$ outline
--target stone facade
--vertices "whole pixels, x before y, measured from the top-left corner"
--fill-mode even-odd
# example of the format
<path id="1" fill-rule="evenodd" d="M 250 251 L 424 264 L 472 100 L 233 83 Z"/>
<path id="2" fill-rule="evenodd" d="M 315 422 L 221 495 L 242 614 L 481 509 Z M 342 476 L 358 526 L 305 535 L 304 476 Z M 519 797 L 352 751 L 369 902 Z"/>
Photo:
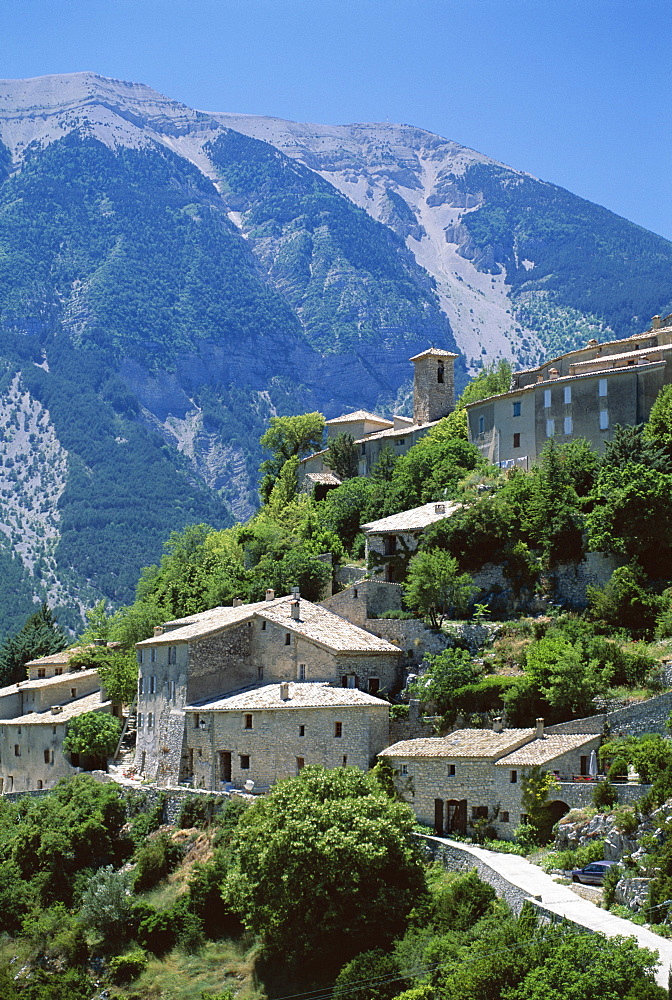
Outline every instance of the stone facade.
<path id="1" fill-rule="evenodd" d="M 448 518 L 459 509 L 459 504 L 443 502 L 433 502 L 361 525 L 366 541 L 366 558 L 368 570 L 374 579 L 396 582 L 403 581 L 406 577 L 409 561 L 417 550 L 422 534 L 426 528 Z"/>
<path id="2" fill-rule="evenodd" d="M 441 834 L 450 832 L 467 833 L 474 821 L 486 820 L 500 839 L 511 839 L 516 826 L 523 821 L 522 794 L 524 772 L 536 763 L 566 779 L 586 774 L 591 751 L 599 746 L 601 737 L 593 734 L 550 736 L 543 733 L 543 724 L 539 722 L 536 730 L 504 730 L 496 723 L 493 730 L 459 730 L 443 738 L 410 740 L 390 746 L 381 755 L 394 768 L 397 791 L 412 807 L 419 821 Z M 560 817 L 572 804 L 558 797 L 553 802 Z"/>
<path id="3" fill-rule="evenodd" d="M 194 787 L 215 790 L 222 788 L 241 787 L 252 780 L 256 791 L 265 790 L 277 781 L 297 774 L 304 765 L 317 764 L 329 768 L 350 766 L 367 771 L 389 739 L 389 704 L 355 689 L 332 688 L 318 684 L 288 683 L 284 685 L 268 685 L 240 695 L 190 707 L 187 712 L 186 739 L 186 758 L 181 779 L 193 782 Z"/>
<path id="4" fill-rule="evenodd" d="M 31 678 L 0 690 L 0 793 L 52 788 L 61 778 L 77 773 L 80 769 L 77 756 L 63 753 L 62 746 L 69 721 L 76 716 L 92 711 L 109 712 L 112 706 L 104 697 L 96 670 L 67 671 L 68 654 L 73 651 L 65 651 L 57 662 L 55 657 L 45 658 L 46 664 L 39 660 L 30 661 Z M 65 672 L 56 674 L 60 664 Z"/>
<path id="5" fill-rule="evenodd" d="M 402 680 L 401 653 L 393 644 L 368 633 L 321 606 L 290 596 L 249 605 L 218 609 L 165 625 L 157 636 L 138 644 L 139 673 L 136 763 L 142 773 L 167 785 L 176 784 L 190 769 L 186 735 L 190 729 L 185 707 L 244 689 L 274 682 L 325 682 L 335 687 L 374 692 L 398 688 Z"/>
<path id="6" fill-rule="evenodd" d="M 542 366 L 513 374 L 510 392 L 478 401 L 467 406 L 469 438 L 491 462 L 504 467 L 518 465 L 526 468 L 536 461 L 547 440 L 552 437 L 560 443 L 583 437 L 600 452 L 611 438 L 615 424 L 634 425 L 646 421 L 659 390 L 672 381 L 672 315 L 661 322 L 656 316 L 652 328 L 640 336 L 601 344 L 591 341 L 587 346 L 546 362 Z"/>
<path id="7" fill-rule="evenodd" d="M 369 579 L 370 580 L 353 581 L 345 589 L 322 601 L 322 606 L 362 628 L 367 628 L 367 621 L 387 612 L 403 609 L 403 593 L 400 585 Z"/>
<path id="8" fill-rule="evenodd" d="M 328 438 L 340 433 L 350 433 L 355 440 L 359 453 L 358 475 L 365 476 L 370 474 L 384 448 L 389 447 L 395 456 L 403 455 L 441 419 L 454 409 L 454 362 L 457 356 L 447 351 L 432 348 L 410 359 L 414 366 L 414 419 L 394 415 L 391 421 L 374 414 L 359 410 L 327 421 Z M 326 449 L 302 459 L 299 466 L 298 479 L 300 489 L 304 489 L 307 477 L 330 472 L 324 462 Z"/>

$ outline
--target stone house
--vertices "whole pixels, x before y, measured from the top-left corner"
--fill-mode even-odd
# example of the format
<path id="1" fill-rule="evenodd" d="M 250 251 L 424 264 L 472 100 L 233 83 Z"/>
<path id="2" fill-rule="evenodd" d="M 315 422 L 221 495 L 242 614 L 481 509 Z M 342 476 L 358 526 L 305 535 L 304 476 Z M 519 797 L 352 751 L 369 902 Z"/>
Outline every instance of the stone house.
<path id="1" fill-rule="evenodd" d="M 188 769 L 185 721 L 186 706 L 219 698 L 250 687 L 283 682 L 324 682 L 334 687 L 365 690 L 373 695 L 402 685 L 401 651 L 389 642 L 375 636 L 322 607 L 294 595 L 277 598 L 269 590 L 266 601 L 216 609 L 164 624 L 151 638 L 137 644 L 139 666 L 136 765 L 145 776 L 166 784 L 175 784 Z"/>
<path id="2" fill-rule="evenodd" d="M 405 578 L 409 560 L 416 552 L 423 532 L 427 527 L 449 517 L 460 508 L 459 504 L 444 501 L 430 503 L 371 522 L 361 525 L 365 538 L 365 549 L 367 566 L 373 578 L 390 582 L 402 582 Z"/>
<path id="3" fill-rule="evenodd" d="M 431 348 L 409 359 L 414 365 L 413 419 L 395 415 L 391 420 L 362 410 L 339 416 L 327 421 L 327 440 L 341 433 L 351 434 L 357 447 L 359 459 L 358 476 L 369 475 L 384 448 L 389 445 L 395 456 L 403 455 L 441 419 L 454 409 L 454 361 L 458 355 L 436 348 Z M 339 482 L 315 480 L 316 474 L 329 474 L 331 470 L 323 463 L 327 453 L 325 449 L 304 458 L 299 465 L 298 481 L 300 489 L 328 488 Z"/>
<path id="4" fill-rule="evenodd" d="M 307 764 L 318 764 L 327 768 L 351 766 L 367 771 L 389 739 L 389 703 L 357 689 L 334 687 L 324 683 L 281 682 L 258 687 L 220 698 L 186 706 L 185 752 L 180 780 L 192 781 L 195 787 L 213 789 L 254 784 L 257 790 L 266 790 L 277 781 L 295 775 Z"/>
<path id="5" fill-rule="evenodd" d="M 469 440 L 477 446 L 491 463 L 504 467 L 518 465 L 527 469 L 537 460 L 547 440 L 552 437 L 561 443 L 577 438 L 585 438 L 600 453 L 611 438 L 615 424 L 634 425 L 646 421 L 659 391 L 672 381 L 672 315 L 663 318 L 654 316 L 651 329 L 639 335 L 622 340 L 600 343 L 593 339 L 584 347 L 552 359 L 539 366 L 513 374 L 509 391 L 467 405 Z"/>
<path id="6" fill-rule="evenodd" d="M 110 712 L 112 705 L 104 697 L 96 670 L 69 670 L 69 658 L 79 650 L 71 649 L 27 663 L 29 676 L 27 680 L 0 689 L 0 793 L 53 787 L 62 778 L 80 771 L 78 755 L 63 753 L 62 746 L 68 724 L 73 718 L 88 712 Z"/>
<path id="7" fill-rule="evenodd" d="M 400 741 L 379 754 L 394 768 L 397 791 L 412 807 L 419 821 L 431 827 L 440 835 L 454 833 L 466 834 L 472 821 L 486 818 L 500 839 L 510 839 L 517 825 L 525 820 L 522 804 L 523 779 L 526 769 L 534 765 L 555 773 L 561 783 L 561 790 L 550 804 L 557 819 L 573 805 L 571 791 L 575 778 L 587 777 L 591 752 L 599 747 L 602 737 L 597 734 L 545 734 L 542 720 L 538 720 L 535 729 L 504 729 L 500 720 L 495 720 L 492 730 L 474 729 L 457 730 L 443 737 Z"/>

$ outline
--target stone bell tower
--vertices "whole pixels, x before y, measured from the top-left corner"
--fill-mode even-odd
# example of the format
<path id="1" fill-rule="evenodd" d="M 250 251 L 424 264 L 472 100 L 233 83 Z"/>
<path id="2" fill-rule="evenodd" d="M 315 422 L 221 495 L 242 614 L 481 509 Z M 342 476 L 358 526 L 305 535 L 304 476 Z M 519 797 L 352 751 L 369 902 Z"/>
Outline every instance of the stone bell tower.
<path id="1" fill-rule="evenodd" d="M 423 424 L 436 421 L 448 415 L 454 408 L 454 362 L 458 355 L 433 347 L 409 359 L 414 365 L 414 401 L 413 418 L 415 424 Z"/>

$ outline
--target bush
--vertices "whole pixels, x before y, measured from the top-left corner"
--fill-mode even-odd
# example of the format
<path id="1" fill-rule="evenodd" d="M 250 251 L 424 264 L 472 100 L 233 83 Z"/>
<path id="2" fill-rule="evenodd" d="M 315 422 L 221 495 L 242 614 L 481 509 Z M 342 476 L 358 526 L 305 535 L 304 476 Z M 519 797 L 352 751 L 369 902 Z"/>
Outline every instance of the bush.
<path id="1" fill-rule="evenodd" d="M 203 829 L 211 824 L 217 807 L 222 799 L 213 800 L 211 796 L 190 795 L 183 802 L 178 821 L 178 826 L 183 829 L 196 828 Z"/>
<path id="2" fill-rule="evenodd" d="M 142 892 L 152 888 L 172 871 L 182 858 L 183 848 L 172 840 L 168 834 L 161 833 L 139 849 L 135 857 L 136 862 L 134 888 L 136 892 Z"/>
<path id="3" fill-rule="evenodd" d="M 604 852 L 605 842 L 601 840 L 594 840 L 572 850 L 550 852 L 544 860 L 542 866 L 547 871 L 556 868 L 566 871 L 583 867 L 595 861 L 604 860 Z"/>
<path id="4" fill-rule="evenodd" d="M 147 963 L 147 954 L 138 948 L 132 952 L 111 959 L 109 966 L 111 979 L 115 984 L 120 985 L 128 983 L 139 976 L 145 970 Z"/>
<path id="5" fill-rule="evenodd" d="M 612 807 L 618 800 L 618 793 L 609 780 L 597 783 L 593 791 L 592 797 L 592 801 L 594 805 L 598 810 L 603 811 Z"/>

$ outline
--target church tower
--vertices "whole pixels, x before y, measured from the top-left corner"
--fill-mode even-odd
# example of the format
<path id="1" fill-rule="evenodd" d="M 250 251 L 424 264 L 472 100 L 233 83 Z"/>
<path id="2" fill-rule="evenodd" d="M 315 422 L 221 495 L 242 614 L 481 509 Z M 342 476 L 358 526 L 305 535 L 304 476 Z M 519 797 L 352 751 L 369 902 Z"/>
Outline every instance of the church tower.
<path id="1" fill-rule="evenodd" d="M 414 365 L 414 401 L 413 418 L 415 424 L 424 424 L 436 421 L 448 415 L 454 408 L 454 362 L 458 355 L 433 347 L 409 359 Z"/>

